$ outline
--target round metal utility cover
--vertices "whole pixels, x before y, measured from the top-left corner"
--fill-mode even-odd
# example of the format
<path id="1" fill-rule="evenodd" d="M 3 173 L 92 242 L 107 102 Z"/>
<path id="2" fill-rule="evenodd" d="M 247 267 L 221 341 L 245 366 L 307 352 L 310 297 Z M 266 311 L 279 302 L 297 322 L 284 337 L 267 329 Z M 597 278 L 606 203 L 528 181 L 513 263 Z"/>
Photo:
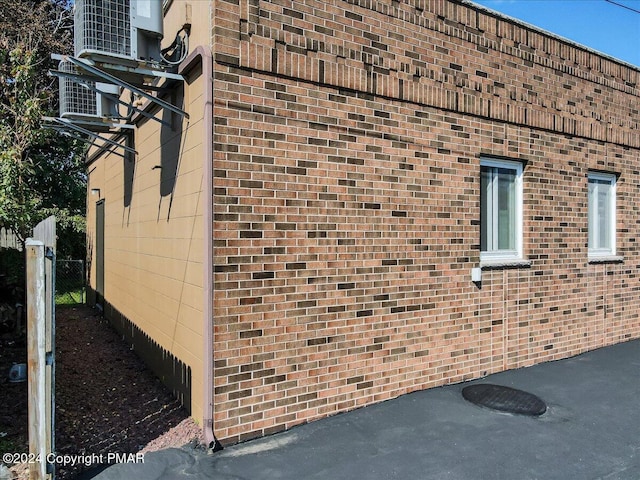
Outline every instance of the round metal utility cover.
<path id="1" fill-rule="evenodd" d="M 510 413 L 533 416 L 538 416 L 544 414 L 547 408 L 545 402 L 535 395 L 524 391 L 504 386 L 489 384 L 477 384 L 463 388 L 462 394 L 465 399 L 475 404 L 496 410 Z"/>

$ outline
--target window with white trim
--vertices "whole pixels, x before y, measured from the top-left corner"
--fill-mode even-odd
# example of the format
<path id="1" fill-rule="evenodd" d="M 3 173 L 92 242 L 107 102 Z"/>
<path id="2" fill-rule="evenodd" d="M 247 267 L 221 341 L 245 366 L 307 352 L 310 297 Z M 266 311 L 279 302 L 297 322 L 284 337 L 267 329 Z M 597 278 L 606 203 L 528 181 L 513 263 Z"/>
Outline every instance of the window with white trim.
<path id="1" fill-rule="evenodd" d="M 612 256 L 616 254 L 616 174 L 589 172 L 588 177 L 588 252 L 590 257 Z"/>
<path id="2" fill-rule="evenodd" d="M 481 260 L 517 260 L 522 259 L 522 179 L 523 165 L 519 162 L 486 158 L 481 158 L 481 191 L 480 195 L 481 205 Z"/>

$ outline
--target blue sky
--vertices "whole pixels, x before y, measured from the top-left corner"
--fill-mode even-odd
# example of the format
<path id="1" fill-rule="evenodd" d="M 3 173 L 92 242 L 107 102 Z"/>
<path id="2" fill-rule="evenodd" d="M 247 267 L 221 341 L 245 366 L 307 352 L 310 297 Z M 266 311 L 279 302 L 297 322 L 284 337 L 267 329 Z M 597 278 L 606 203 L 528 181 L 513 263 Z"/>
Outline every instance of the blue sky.
<path id="1" fill-rule="evenodd" d="M 603 0 L 471 0 L 476 3 L 509 16 L 513 17 L 616 58 L 640 67 L 640 12 L 640 0 L 615 0 L 616 4 Z M 625 5 L 631 9 L 624 8 L 615 4 Z"/>

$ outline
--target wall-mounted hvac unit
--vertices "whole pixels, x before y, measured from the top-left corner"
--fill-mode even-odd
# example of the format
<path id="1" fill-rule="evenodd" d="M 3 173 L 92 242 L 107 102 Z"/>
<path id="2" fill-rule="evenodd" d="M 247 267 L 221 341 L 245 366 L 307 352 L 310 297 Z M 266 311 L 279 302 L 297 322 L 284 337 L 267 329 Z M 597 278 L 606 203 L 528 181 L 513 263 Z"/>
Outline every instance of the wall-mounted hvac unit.
<path id="1" fill-rule="evenodd" d="M 163 20 L 162 1 L 158 0 L 76 0 L 74 17 L 75 57 L 86 58 L 96 55 L 154 62 L 161 62 L 160 43 L 163 36 Z"/>
<path id="2" fill-rule="evenodd" d="M 95 87 L 95 82 L 79 83 L 67 77 L 59 77 L 59 92 L 60 114 L 60 118 L 72 118 L 78 116 L 86 116 L 95 117 L 97 113 L 96 93 L 89 88 L 89 86 Z M 66 73 L 77 74 L 76 68 L 71 62 L 65 61 L 61 61 L 58 67 L 58 71 Z"/>
<path id="3" fill-rule="evenodd" d="M 89 80 L 79 82 L 69 77 L 60 76 L 59 81 L 60 118 L 71 120 L 82 119 L 89 120 L 100 118 L 119 118 L 117 99 L 119 95 L 119 87 L 115 85 L 94 82 Z M 64 60 L 59 63 L 58 71 L 74 75 L 78 74 L 77 68 L 69 61 Z"/>

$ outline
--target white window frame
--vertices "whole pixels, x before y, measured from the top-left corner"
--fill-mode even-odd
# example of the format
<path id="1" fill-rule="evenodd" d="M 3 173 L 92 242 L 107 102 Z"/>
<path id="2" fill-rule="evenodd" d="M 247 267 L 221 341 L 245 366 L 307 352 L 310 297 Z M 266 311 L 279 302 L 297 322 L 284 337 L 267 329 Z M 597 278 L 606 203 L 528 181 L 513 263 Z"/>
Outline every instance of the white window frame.
<path id="1" fill-rule="evenodd" d="M 616 231 L 617 219 L 616 221 L 617 176 L 612 173 L 588 172 L 588 184 L 592 179 L 607 182 L 610 184 L 611 191 L 612 195 L 609 207 L 609 223 L 608 227 L 609 239 L 611 246 L 610 248 L 600 248 L 592 247 L 590 243 L 591 234 L 591 230 L 594 224 L 597 220 L 598 208 L 593 208 L 591 198 L 588 187 L 587 191 L 588 199 L 587 203 L 588 207 L 588 254 L 589 258 L 596 258 L 607 257 L 616 255 Z"/>
<path id="2" fill-rule="evenodd" d="M 500 261 L 521 261 L 523 258 L 523 183 L 522 179 L 523 171 L 523 164 L 517 161 L 497 159 L 493 158 L 481 157 L 480 164 L 481 167 L 493 167 L 514 170 L 516 174 L 515 183 L 515 250 L 495 250 L 481 251 L 480 256 L 480 260 L 485 262 Z M 494 192 L 494 202 L 497 202 L 497 188 Z M 497 228 L 497 223 L 492 221 L 494 232 Z M 481 215 L 481 222 L 487 221 Z"/>

